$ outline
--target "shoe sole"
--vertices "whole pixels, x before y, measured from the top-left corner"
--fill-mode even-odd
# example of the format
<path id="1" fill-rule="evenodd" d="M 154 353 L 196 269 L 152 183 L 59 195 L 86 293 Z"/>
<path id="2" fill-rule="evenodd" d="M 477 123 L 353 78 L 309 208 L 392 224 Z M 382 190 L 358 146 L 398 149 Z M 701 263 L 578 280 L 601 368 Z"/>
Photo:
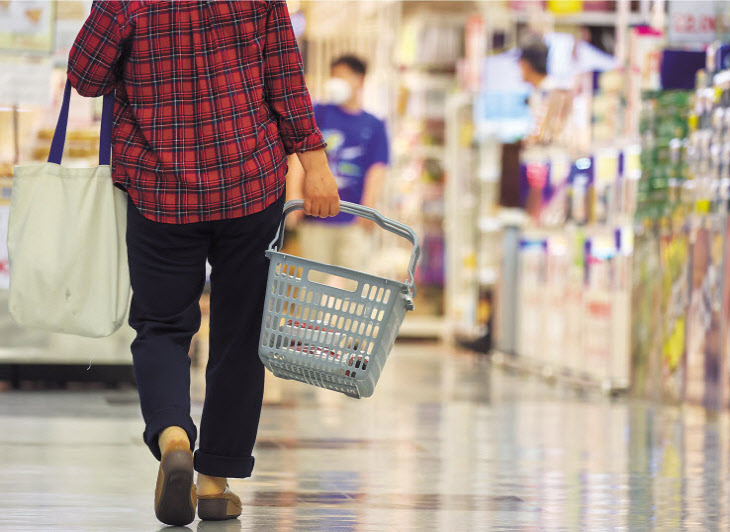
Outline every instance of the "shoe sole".
<path id="1" fill-rule="evenodd" d="M 192 491 L 193 483 L 193 459 L 190 452 L 183 451 L 172 451 L 162 459 L 158 476 L 158 483 L 162 482 L 160 496 L 155 509 L 156 516 L 163 523 L 174 526 L 184 526 L 191 523 L 195 518 L 195 503 Z"/>
<path id="2" fill-rule="evenodd" d="M 225 499 L 200 499 L 198 502 L 198 514 L 200 519 L 208 521 L 219 521 L 238 518 L 241 514 L 241 511 L 234 502 Z"/>

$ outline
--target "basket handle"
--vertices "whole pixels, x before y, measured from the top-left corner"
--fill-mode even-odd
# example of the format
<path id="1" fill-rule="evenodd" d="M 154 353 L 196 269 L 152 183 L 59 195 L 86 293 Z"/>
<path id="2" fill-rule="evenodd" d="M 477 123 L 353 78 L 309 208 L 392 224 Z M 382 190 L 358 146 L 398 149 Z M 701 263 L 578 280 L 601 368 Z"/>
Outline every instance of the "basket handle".
<path id="1" fill-rule="evenodd" d="M 414 297 L 416 293 L 415 280 L 415 268 L 420 255 L 420 247 L 417 234 L 408 226 L 384 216 L 374 209 L 345 201 L 340 201 L 340 208 L 342 212 L 358 216 L 373 221 L 384 229 L 397 235 L 409 241 L 413 246 L 408 270 L 409 278 L 405 283 Z M 298 199 L 286 202 L 283 212 L 283 217 L 274 239 L 269 246 L 269 251 L 278 251 L 283 246 L 285 219 L 291 212 L 304 209 L 304 200 Z"/>

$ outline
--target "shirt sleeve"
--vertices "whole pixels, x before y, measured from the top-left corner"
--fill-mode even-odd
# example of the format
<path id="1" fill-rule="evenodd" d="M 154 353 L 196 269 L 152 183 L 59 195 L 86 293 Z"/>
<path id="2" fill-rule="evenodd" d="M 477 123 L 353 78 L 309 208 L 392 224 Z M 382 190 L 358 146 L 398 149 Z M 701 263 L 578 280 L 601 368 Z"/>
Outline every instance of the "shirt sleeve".
<path id="1" fill-rule="evenodd" d="M 388 165 L 390 161 L 390 154 L 389 143 L 385 124 L 382 120 L 378 120 L 369 146 L 370 160 L 369 168 L 376 164 L 381 164 Z"/>
<path id="2" fill-rule="evenodd" d="M 110 93 L 122 79 L 122 73 L 124 49 L 132 32 L 132 26 L 126 19 L 122 3 L 118 1 L 106 1 L 94 0 L 90 14 L 76 38 L 70 52 L 67 73 L 73 87 L 83 96 L 94 97 Z"/>
<path id="3" fill-rule="evenodd" d="M 267 21 L 264 55 L 264 79 L 267 102 L 277 118 L 280 134 L 287 154 L 320 149 L 326 146 L 324 139 L 316 124 L 310 96 L 305 83 L 301 57 L 291 23 L 285 0 L 270 1 L 270 9 Z"/>

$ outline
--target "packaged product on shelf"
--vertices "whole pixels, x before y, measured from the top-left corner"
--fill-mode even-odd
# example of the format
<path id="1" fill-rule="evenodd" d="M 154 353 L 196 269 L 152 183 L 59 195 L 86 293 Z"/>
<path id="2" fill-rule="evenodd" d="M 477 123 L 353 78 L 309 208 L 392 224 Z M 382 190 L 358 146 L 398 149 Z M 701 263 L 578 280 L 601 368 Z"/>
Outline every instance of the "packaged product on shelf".
<path id="1" fill-rule="evenodd" d="M 606 148 L 597 151 L 595 157 L 595 199 L 593 220 L 598 223 L 603 224 L 608 222 L 612 213 L 615 209 L 615 184 L 618 180 L 619 176 L 619 155 L 617 150 L 612 148 Z"/>
<path id="2" fill-rule="evenodd" d="M 725 255 L 725 233 L 727 229 L 725 218 L 718 216 L 710 216 L 702 219 L 693 234 L 689 305 L 687 313 L 687 352 L 685 392 L 685 400 L 715 410 L 721 409 L 725 402 L 726 385 L 724 372 L 726 365 L 723 351 L 727 332 L 727 320 L 723 321 L 723 279 Z"/>
<path id="3" fill-rule="evenodd" d="M 565 349 L 567 342 L 567 308 L 565 304 L 570 277 L 571 259 L 569 236 L 562 233 L 548 236 L 545 260 L 545 274 L 544 293 L 545 311 L 544 320 L 545 340 L 543 352 L 544 361 L 550 368 L 561 368 L 566 366 Z"/>
<path id="4" fill-rule="evenodd" d="M 664 35 L 661 31 L 645 26 L 639 26 L 631 29 L 629 35 L 629 72 L 626 111 L 625 134 L 629 137 L 633 137 L 638 130 L 638 118 L 640 114 L 642 91 L 653 90 L 658 90 L 660 86 L 660 75 L 661 51 L 665 41 Z"/>
<path id="5" fill-rule="evenodd" d="M 540 224 L 546 227 L 561 227 L 566 222 L 568 213 L 570 166 L 570 160 L 567 153 L 562 150 L 558 149 L 552 151 L 549 156 L 546 190 L 543 195 L 543 206 L 540 215 Z"/>
<path id="6" fill-rule="evenodd" d="M 545 194 L 549 193 L 548 188 L 548 180 L 549 166 L 542 153 L 534 153 L 526 154 L 526 160 L 521 166 L 520 170 L 521 184 L 520 188 L 522 204 L 529 215 L 537 219 L 545 202 Z"/>
<path id="7" fill-rule="evenodd" d="M 617 251 L 611 233 L 597 235 L 593 235 L 586 240 L 585 249 L 585 259 L 586 277 L 583 301 L 584 316 L 583 321 L 583 329 L 584 373 L 602 382 L 610 379 L 611 360 L 613 339 L 612 317 L 614 313 L 612 302 L 613 280 Z"/>
<path id="8" fill-rule="evenodd" d="M 632 368 L 632 389 L 637 395 L 659 399 L 655 394 L 660 388 L 659 370 L 661 348 L 661 316 L 656 310 L 660 305 L 662 270 L 661 271 L 658 234 L 653 220 L 644 220 L 635 231 L 631 279 L 631 307 L 632 315 L 631 338 Z"/>
<path id="9" fill-rule="evenodd" d="M 583 303 L 585 275 L 585 235 L 582 229 L 568 230 L 568 252 L 569 256 L 568 277 L 565 291 L 564 310 L 566 322 L 565 335 L 565 349 L 563 367 L 570 373 L 582 372 L 584 367 L 584 353 L 583 349 L 584 335 L 583 321 L 584 313 Z"/>
<path id="10" fill-rule="evenodd" d="M 659 242 L 660 266 L 662 274 L 661 291 L 661 366 L 661 385 L 662 397 L 673 402 L 682 400 L 686 359 L 686 317 L 689 296 L 687 279 L 689 275 L 690 249 L 684 213 L 680 210 L 671 218 L 665 218 L 660 221 L 660 235 Z"/>
<path id="11" fill-rule="evenodd" d="M 623 136 L 624 126 L 623 120 L 624 114 L 624 105 L 623 90 L 625 83 L 625 73 L 619 70 L 602 72 L 599 76 L 599 89 L 592 99 L 592 137 L 594 142 L 610 142 Z"/>
<path id="12" fill-rule="evenodd" d="M 10 208 L 10 198 L 12 187 L 12 179 L 0 177 L 0 290 L 7 290 L 9 287 L 9 269 L 8 252 L 6 244 L 7 240 L 7 233 Z"/>
<path id="13" fill-rule="evenodd" d="M 534 361 L 542 358 L 544 339 L 545 338 L 543 320 L 545 312 L 544 297 L 544 284 L 547 242 L 545 238 L 540 236 L 533 238 L 526 234 L 520 241 L 519 248 L 519 282 L 518 289 L 516 349 L 517 353 Z"/>
<path id="14" fill-rule="evenodd" d="M 570 176 L 570 196 L 569 205 L 570 213 L 569 215 L 570 219 L 580 224 L 588 223 L 592 218 L 591 206 L 593 194 L 594 174 L 593 163 L 592 158 L 585 157 L 579 159 L 573 163 Z"/>
<path id="15" fill-rule="evenodd" d="M 631 328 L 632 324 L 631 305 L 631 275 L 634 247 L 634 231 L 632 226 L 614 226 L 614 239 L 617 252 L 613 261 L 612 288 L 611 292 L 612 314 L 611 320 L 612 334 L 611 351 L 609 367 L 609 380 L 613 389 L 627 390 L 630 386 L 631 380 Z"/>
<path id="16" fill-rule="evenodd" d="M 688 120 L 690 113 L 691 98 L 689 91 L 647 91 L 643 94 L 640 130 L 642 140 L 641 159 L 642 174 L 638 186 L 639 215 L 654 218 L 671 215 L 672 206 L 680 202 L 680 194 L 685 179 L 689 177 L 687 164 L 688 152 Z"/>

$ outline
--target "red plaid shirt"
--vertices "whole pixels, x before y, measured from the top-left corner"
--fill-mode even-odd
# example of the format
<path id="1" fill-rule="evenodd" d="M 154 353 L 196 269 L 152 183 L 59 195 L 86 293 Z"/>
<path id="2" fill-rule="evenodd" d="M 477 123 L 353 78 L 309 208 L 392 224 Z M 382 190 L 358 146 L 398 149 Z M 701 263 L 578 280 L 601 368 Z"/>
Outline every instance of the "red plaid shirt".
<path id="1" fill-rule="evenodd" d="M 287 154 L 324 148 L 326 144 L 314 121 L 311 102 L 304 80 L 302 64 L 285 1 L 115 1 L 95 1 L 90 15 L 77 37 L 69 57 L 68 76 L 76 90 L 84 96 L 99 96 L 117 89 L 113 137 L 113 181 L 127 190 L 134 204 L 146 218 L 165 223 L 188 223 L 240 217 L 264 210 L 284 192 Z"/>

